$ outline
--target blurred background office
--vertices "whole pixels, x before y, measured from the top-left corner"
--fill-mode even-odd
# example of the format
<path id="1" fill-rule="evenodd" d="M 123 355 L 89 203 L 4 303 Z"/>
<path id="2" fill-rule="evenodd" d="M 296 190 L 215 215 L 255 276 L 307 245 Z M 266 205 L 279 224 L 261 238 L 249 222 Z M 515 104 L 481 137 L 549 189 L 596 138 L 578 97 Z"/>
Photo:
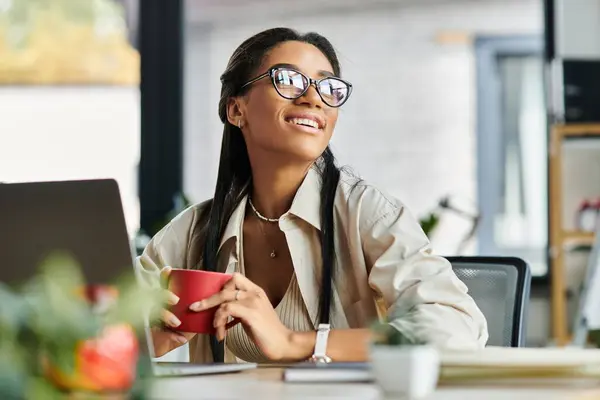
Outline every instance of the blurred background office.
<path id="1" fill-rule="evenodd" d="M 221 74 L 234 48 L 254 33 L 275 26 L 287 26 L 303 31 L 316 31 L 328 37 L 339 52 L 344 77 L 352 82 L 356 91 L 342 111 L 332 144 L 341 165 L 350 165 L 357 174 L 404 201 L 426 227 L 437 252 L 446 255 L 509 255 L 523 258 L 531 265 L 535 288 L 530 313 L 528 344 L 543 345 L 563 340 L 564 330 L 551 328 L 550 269 L 549 139 L 552 124 L 565 120 L 555 77 L 556 64 L 563 59 L 600 60 L 600 1 L 596 0 L 303 0 L 0 0 L 0 182 L 101 178 L 110 177 L 119 181 L 131 238 L 150 236 L 184 205 L 211 197 L 216 179 L 222 128 L 217 113 Z M 562 209 L 566 224 L 574 224 L 580 203 L 600 197 L 600 153 L 591 146 L 580 145 L 563 160 L 569 172 Z M 585 272 L 585 251 L 571 252 L 564 273 L 567 288 L 575 294 Z M 591 237 L 584 232 L 583 250 Z M 579 226 L 564 228 L 580 233 Z"/>

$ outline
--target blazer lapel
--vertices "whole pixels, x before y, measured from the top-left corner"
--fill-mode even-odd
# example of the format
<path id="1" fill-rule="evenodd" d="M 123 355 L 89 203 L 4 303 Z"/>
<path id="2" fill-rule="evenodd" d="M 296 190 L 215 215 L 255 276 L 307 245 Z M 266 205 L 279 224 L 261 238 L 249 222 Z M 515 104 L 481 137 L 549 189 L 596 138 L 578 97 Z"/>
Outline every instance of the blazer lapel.
<path id="1" fill-rule="evenodd" d="M 292 203 L 289 213 L 301 219 L 291 219 L 280 225 L 281 229 L 285 232 L 298 283 L 304 302 L 315 328 L 318 324 L 319 304 L 322 271 L 321 246 L 319 235 L 321 229 L 320 218 L 320 197 L 321 179 L 314 165 L 308 171 Z M 333 308 L 330 322 L 334 327 L 343 328 L 348 326 L 341 300 L 334 285 L 332 302 Z"/>
<path id="2" fill-rule="evenodd" d="M 301 222 L 293 227 L 285 230 L 286 239 L 288 243 L 293 264 L 299 288 L 304 302 L 314 327 L 318 326 L 319 322 L 318 318 L 322 268 L 322 262 L 320 248 L 320 243 L 317 230 L 313 227 L 307 224 Z M 333 310 L 331 316 L 330 323 L 336 328 L 347 328 L 348 324 L 342 304 L 336 288 L 334 287 L 332 300 Z"/>
<path id="3" fill-rule="evenodd" d="M 320 270 L 321 260 L 315 256 L 313 249 L 318 248 L 319 244 L 315 248 L 313 242 L 318 238 L 313 229 L 307 226 L 301 227 L 294 223 L 295 226 L 284 231 L 289 248 L 295 273 L 300 291 L 305 305 L 314 327 L 318 326 L 319 300 L 319 291 L 318 276 L 320 276 Z M 302 232 L 305 230 L 309 232 Z"/>
<path id="4" fill-rule="evenodd" d="M 241 246 L 240 237 L 244 220 L 247 201 L 247 196 L 245 196 L 233 212 L 226 227 L 219 246 L 219 264 L 218 271 L 230 274 L 234 273 L 236 265 L 239 261 L 239 258 L 241 254 Z"/>

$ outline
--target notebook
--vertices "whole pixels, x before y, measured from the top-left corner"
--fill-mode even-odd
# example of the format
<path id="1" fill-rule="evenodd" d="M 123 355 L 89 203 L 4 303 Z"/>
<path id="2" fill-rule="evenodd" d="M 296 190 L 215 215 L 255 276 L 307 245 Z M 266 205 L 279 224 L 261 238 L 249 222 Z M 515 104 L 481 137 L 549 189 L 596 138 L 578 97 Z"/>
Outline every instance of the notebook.
<path id="1" fill-rule="evenodd" d="M 474 351 L 441 351 L 441 363 L 443 367 L 459 367 L 496 368 L 530 368 L 539 369 L 548 368 L 552 369 L 563 368 L 573 368 L 592 365 L 600 365 L 600 349 L 566 348 L 518 348 L 489 347 Z"/>
<path id="2" fill-rule="evenodd" d="M 373 380 L 369 365 L 368 363 L 340 363 L 318 364 L 311 362 L 306 362 L 292 365 L 284 369 L 283 374 L 283 380 L 287 382 L 369 382 Z"/>
<path id="3" fill-rule="evenodd" d="M 533 382 L 553 382 L 558 383 L 573 382 L 585 380 L 598 380 L 600 376 L 600 350 L 596 349 L 566 348 L 503 348 L 489 347 L 481 350 L 466 352 L 441 352 L 441 359 L 442 366 L 440 378 L 441 382 L 449 383 L 455 381 L 465 382 L 467 381 L 481 383 L 490 381 Z"/>

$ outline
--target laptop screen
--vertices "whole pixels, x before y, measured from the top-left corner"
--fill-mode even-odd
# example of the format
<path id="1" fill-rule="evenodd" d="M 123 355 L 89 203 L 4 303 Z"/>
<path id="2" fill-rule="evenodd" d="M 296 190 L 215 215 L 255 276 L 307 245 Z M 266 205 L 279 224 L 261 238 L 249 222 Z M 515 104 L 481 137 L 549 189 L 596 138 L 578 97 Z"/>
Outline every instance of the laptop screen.
<path id="1" fill-rule="evenodd" d="M 124 273 L 130 273 L 132 266 L 132 254 L 124 217 L 120 195 L 117 182 L 108 180 L 19 183 L 0 184 L 0 251 L 2 262 L 0 269 L 0 281 L 10 284 L 20 283 L 29 279 L 38 271 L 40 265 L 46 257 L 56 251 L 66 252 L 79 263 L 87 283 L 110 283 Z"/>

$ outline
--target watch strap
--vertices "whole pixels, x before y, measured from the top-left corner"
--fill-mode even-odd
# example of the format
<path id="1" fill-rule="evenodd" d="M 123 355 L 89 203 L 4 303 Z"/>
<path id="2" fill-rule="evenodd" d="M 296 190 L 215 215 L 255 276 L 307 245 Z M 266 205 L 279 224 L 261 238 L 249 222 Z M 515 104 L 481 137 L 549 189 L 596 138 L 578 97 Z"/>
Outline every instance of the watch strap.
<path id="1" fill-rule="evenodd" d="M 330 324 L 319 324 L 317 331 L 314 353 L 313 352 L 312 360 L 316 362 L 322 362 L 327 363 L 332 360 L 327 356 L 327 345 L 330 328 Z"/>

